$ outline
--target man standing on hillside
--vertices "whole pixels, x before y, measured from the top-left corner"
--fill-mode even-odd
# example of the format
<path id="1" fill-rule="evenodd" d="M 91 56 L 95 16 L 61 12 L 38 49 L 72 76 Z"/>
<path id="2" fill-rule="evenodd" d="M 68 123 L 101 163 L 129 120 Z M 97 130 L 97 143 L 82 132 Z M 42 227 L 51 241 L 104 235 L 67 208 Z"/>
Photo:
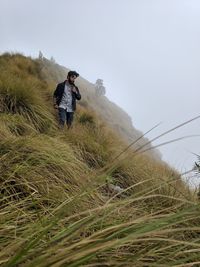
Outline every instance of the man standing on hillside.
<path id="1" fill-rule="evenodd" d="M 81 99 L 81 95 L 77 86 L 74 84 L 75 80 L 79 75 L 76 71 L 69 71 L 67 76 L 67 80 L 63 82 L 58 84 L 54 92 L 53 96 L 54 108 L 59 110 L 58 111 L 59 119 L 59 124 L 63 129 L 65 122 L 66 122 L 68 129 L 72 126 L 73 118 L 74 113 L 76 109 L 76 100 L 80 100 Z"/>

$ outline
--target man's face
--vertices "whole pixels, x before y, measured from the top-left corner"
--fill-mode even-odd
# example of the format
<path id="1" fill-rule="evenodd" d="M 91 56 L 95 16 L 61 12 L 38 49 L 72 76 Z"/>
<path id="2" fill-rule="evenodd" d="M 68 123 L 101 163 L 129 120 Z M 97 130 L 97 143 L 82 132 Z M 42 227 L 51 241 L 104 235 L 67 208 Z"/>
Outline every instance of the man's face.
<path id="1" fill-rule="evenodd" d="M 69 78 L 70 82 L 74 83 L 76 78 L 78 78 L 74 75 L 73 75 L 69 76 Z"/>

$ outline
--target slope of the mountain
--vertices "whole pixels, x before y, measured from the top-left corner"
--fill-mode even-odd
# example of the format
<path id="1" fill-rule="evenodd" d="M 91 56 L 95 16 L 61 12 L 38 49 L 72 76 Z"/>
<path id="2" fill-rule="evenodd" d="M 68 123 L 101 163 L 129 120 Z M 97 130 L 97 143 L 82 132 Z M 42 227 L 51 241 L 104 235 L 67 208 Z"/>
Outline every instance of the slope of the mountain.
<path id="1" fill-rule="evenodd" d="M 93 85 L 81 77 L 79 85 L 83 95 L 83 99 L 77 109 L 76 116 L 73 128 L 68 131 L 59 129 L 57 123 L 57 111 L 52 108 L 52 94 L 56 83 L 65 79 L 67 70 L 46 59 L 35 60 L 18 54 L 5 54 L 0 56 L 0 243 L 0 265 L 4 267 L 56 267 L 103 266 L 138 267 L 199 266 L 200 260 L 200 243 L 199 235 L 200 209 L 198 201 L 193 193 L 181 179 L 181 175 L 161 161 L 157 161 L 145 154 L 136 153 L 132 150 L 124 151 L 127 145 L 116 131 L 116 125 L 105 123 L 116 113 L 120 113 L 121 119 L 128 117 L 106 98 L 95 100 L 96 107 L 89 104 L 94 100 Z M 98 111 L 106 105 L 110 106 L 106 112 L 112 114 L 103 114 Z M 113 124 L 120 122 L 116 119 Z"/>
<path id="2" fill-rule="evenodd" d="M 82 77 L 79 77 L 76 82 L 80 89 L 83 96 L 82 100 L 80 104 L 82 105 L 86 105 L 99 115 L 115 132 L 119 134 L 122 139 L 128 144 L 133 142 L 138 139 L 139 139 L 134 146 L 134 148 L 138 148 L 144 146 L 146 143 L 145 149 L 150 149 L 150 152 L 147 152 L 147 154 L 157 160 L 161 160 L 161 154 L 157 149 L 151 150 L 151 144 L 146 144 L 150 141 L 146 138 L 142 137 L 143 133 L 135 128 L 132 123 L 130 116 L 121 108 L 111 101 L 105 96 L 97 96 L 95 93 L 95 86 L 91 83 Z M 49 79 L 49 73 L 52 81 L 52 86 L 56 82 L 61 82 L 65 80 L 67 76 L 68 69 L 54 62 L 50 61 L 43 57 L 43 58 L 38 61 L 42 69 L 43 76 Z M 48 73 L 48 75 L 45 74 Z"/>

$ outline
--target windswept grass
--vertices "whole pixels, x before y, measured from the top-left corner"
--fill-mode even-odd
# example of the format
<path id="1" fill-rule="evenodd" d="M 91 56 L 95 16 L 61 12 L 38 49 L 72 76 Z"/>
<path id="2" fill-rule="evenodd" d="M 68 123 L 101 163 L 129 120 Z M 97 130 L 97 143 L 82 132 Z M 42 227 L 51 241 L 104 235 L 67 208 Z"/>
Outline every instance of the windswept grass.
<path id="1" fill-rule="evenodd" d="M 45 66 L 45 61 L 33 60 L 20 55 L 6 54 L 0 57 L 0 110 L 0 179 L 1 187 L 0 194 L 1 198 L 0 207 L 0 265 L 7 267 L 15 266 L 32 267 L 38 267 L 113 266 L 155 267 L 174 266 L 178 267 L 195 266 L 200 266 L 200 213 L 198 201 L 186 184 L 181 179 L 181 175 L 161 161 L 156 161 L 146 155 L 136 152 L 143 151 L 144 147 L 137 151 L 129 150 L 117 134 L 101 121 L 98 115 L 89 110 L 87 105 L 78 106 L 74 127 L 69 131 L 56 129 L 56 112 L 51 108 L 50 89 L 52 85 L 52 68 L 49 73 L 50 62 Z M 109 183 L 122 187 L 123 191 L 117 194 L 109 191 Z"/>
<path id="2" fill-rule="evenodd" d="M 33 75 L 37 73 L 36 69 L 37 65 L 29 59 L 26 62 L 24 57 L 15 56 L 14 60 L 8 59 L 8 62 L 1 59 L 0 62 L 0 111 L 4 113 L 17 114 L 24 116 L 29 124 L 33 125 L 35 129 L 41 132 L 45 132 L 51 127 L 53 123 L 53 119 L 52 114 L 48 111 L 47 106 L 47 102 L 45 99 L 45 90 L 47 86 L 45 82 L 39 79 Z"/>

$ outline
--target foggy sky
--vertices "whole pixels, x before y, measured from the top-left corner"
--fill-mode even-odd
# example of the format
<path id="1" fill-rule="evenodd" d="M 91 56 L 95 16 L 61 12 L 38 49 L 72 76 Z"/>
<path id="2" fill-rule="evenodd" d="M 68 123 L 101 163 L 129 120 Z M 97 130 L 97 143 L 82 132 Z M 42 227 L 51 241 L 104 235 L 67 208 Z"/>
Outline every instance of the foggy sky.
<path id="1" fill-rule="evenodd" d="M 0 54 L 6 51 L 21 52 L 28 56 L 37 57 L 40 49 L 46 58 L 54 57 L 57 63 L 79 72 L 81 76 L 87 79 L 91 82 L 95 82 L 97 78 L 103 79 L 106 87 L 108 98 L 118 104 L 131 116 L 134 127 L 144 132 L 153 127 L 157 122 L 162 122 L 161 126 L 147 136 L 151 138 L 171 128 L 200 114 L 200 27 L 200 0 L 194 0 L 70 0 L 0 0 Z M 185 139 L 177 143 L 170 144 L 160 149 L 163 155 L 163 159 L 182 172 L 191 169 L 196 158 L 192 153 L 200 154 L 200 136 L 195 138 Z M 155 144 L 188 135 L 200 135 L 200 119 L 187 125 L 154 143 Z"/>

